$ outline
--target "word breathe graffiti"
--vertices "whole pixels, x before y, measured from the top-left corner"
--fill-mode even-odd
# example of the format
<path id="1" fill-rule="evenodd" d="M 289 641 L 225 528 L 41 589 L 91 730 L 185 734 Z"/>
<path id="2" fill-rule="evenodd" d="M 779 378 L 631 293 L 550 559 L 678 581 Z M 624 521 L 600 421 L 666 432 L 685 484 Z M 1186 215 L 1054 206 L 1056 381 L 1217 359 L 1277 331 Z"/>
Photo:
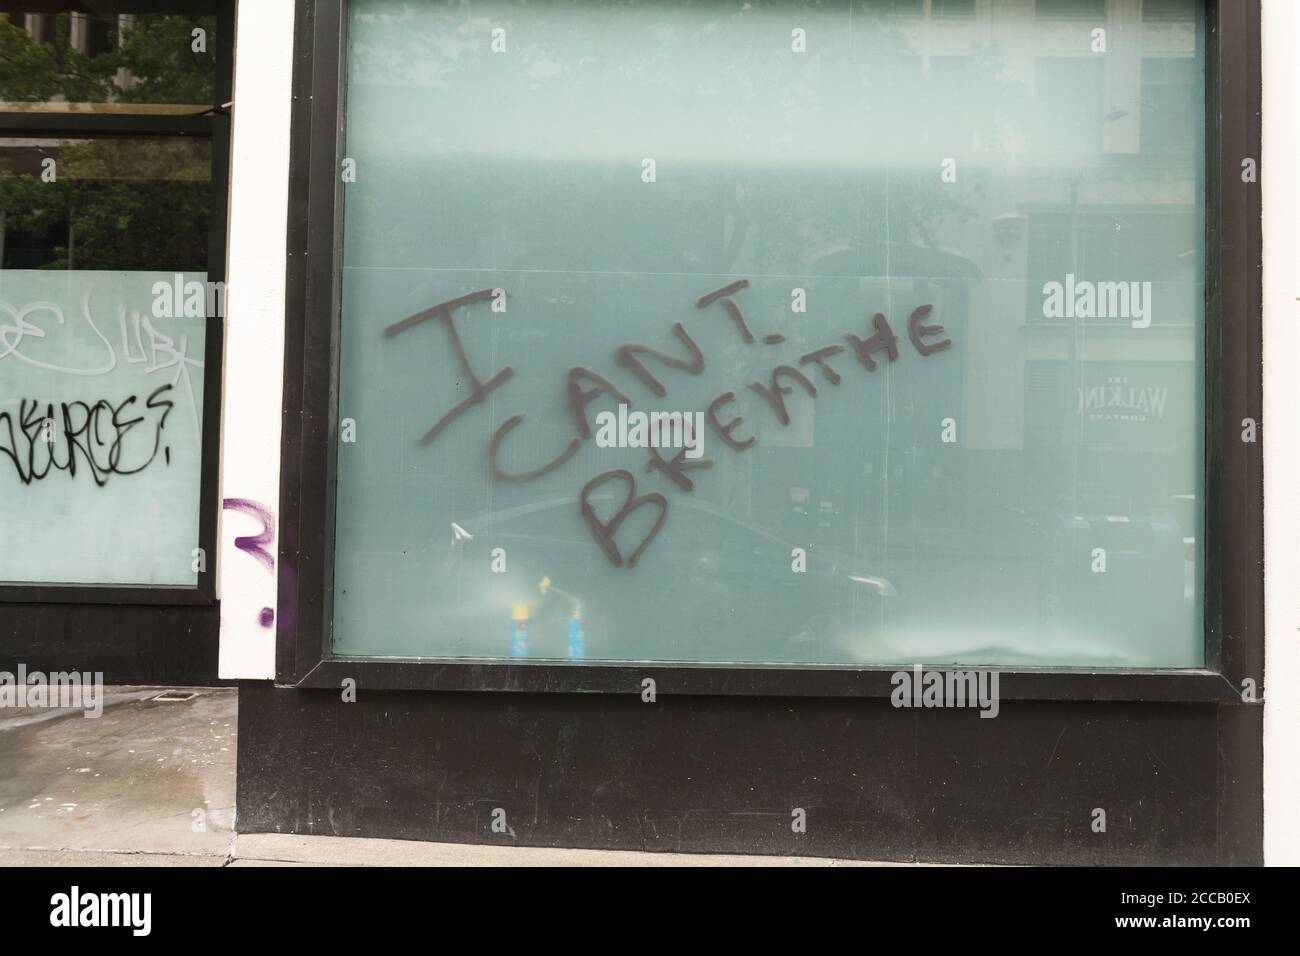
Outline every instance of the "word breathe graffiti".
<path id="1" fill-rule="evenodd" d="M 608 560 L 617 567 L 633 567 L 665 522 L 669 505 L 666 495 L 656 491 L 638 494 L 635 475 L 621 467 L 597 474 L 581 488 L 578 498 L 579 513 Z M 609 380 L 587 367 L 572 367 L 565 374 L 565 396 L 576 434 L 553 459 L 526 472 L 505 472 L 498 461 L 503 442 L 524 420 L 523 412 L 507 418 L 490 437 L 487 450 L 489 472 L 496 481 L 526 482 L 550 473 L 565 464 L 593 434 L 586 408 L 598 397 L 606 394 L 623 406 L 632 404 L 627 395 Z M 387 326 L 383 334 L 390 338 L 428 320 L 439 322 L 445 329 L 469 394 L 445 413 L 420 438 L 421 445 L 431 443 L 452 420 L 484 400 L 515 373 L 506 366 L 484 381 L 471 365 L 460 338 L 454 314 L 457 309 L 494 298 L 500 290 L 488 288 L 444 301 Z M 836 342 L 800 356 L 796 363 L 773 366 L 766 381 L 754 381 L 747 386 L 764 400 L 780 424 L 787 428 L 791 421 L 785 400 L 797 387 L 810 398 L 817 399 L 818 387 L 802 369 L 813 371 L 833 387 L 843 379 L 829 361 L 847 349 Z M 705 356 L 680 321 L 670 328 L 685 354 L 672 355 L 643 344 L 625 344 L 614 349 L 614 362 L 660 399 L 667 395 L 667 387 L 651 370 L 646 361 L 697 376 L 705 370 Z M 867 337 L 849 333 L 842 335 L 857 362 L 872 373 L 884 358 L 891 363 L 899 359 L 898 339 L 884 313 L 875 313 Z M 723 444 L 735 452 L 744 452 L 756 445 L 756 437 L 738 435 L 745 418 L 726 409 L 737 400 L 735 391 L 728 390 L 715 397 L 704 413 L 705 422 Z M 689 456 L 685 447 L 667 459 L 652 445 L 648 447 L 648 470 L 658 472 L 688 494 L 695 485 L 688 472 L 713 466 L 713 459 Z M 906 327 L 912 345 L 923 358 L 952 347 L 941 325 L 926 324 L 934 308 L 929 303 L 913 309 Z M 744 277 L 700 297 L 695 304 L 700 310 L 718 304 L 744 342 L 752 345 L 756 340 L 733 296 L 750 285 Z M 658 511 L 653 526 L 627 557 L 614 538 L 620 526 L 633 513 L 646 506 Z M 625 484 L 623 503 L 610 518 L 601 518 L 590 503 L 593 491 L 614 480 Z M 779 334 L 763 336 L 764 344 L 779 345 L 785 338 Z"/>
<path id="2" fill-rule="evenodd" d="M 132 395 L 114 404 L 107 400 L 62 403 L 42 405 L 34 399 L 20 399 L 17 416 L 0 411 L 0 453 L 10 460 L 24 486 L 48 477 L 52 472 L 63 471 L 74 479 L 80 470 L 88 472 L 96 485 L 103 488 L 111 475 L 136 475 L 153 463 L 161 451 L 166 462 L 170 466 L 170 446 L 163 446 L 163 430 L 174 403 L 168 397 L 173 385 L 167 383 L 152 391 L 140 406 L 140 396 Z M 152 440 L 126 437 L 139 426 L 146 437 L 152 429 Z"/>

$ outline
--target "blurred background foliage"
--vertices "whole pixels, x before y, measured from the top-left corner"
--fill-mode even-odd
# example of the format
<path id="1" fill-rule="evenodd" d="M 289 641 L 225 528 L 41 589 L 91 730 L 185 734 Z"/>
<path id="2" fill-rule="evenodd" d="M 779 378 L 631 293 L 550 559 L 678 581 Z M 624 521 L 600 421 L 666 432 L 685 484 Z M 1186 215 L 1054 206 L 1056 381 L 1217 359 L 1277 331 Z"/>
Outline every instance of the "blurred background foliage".
<path id="1" fill-rule="evenodd" d="M 0 138 L 0 269 L 206 270 L 210 201 L 211 146 L 206 138 L 89 137 L 39 133 Z M 132 112 L 132 104 L 145 106 L 147 112 L 202 112 L 213 107 L 216 17 L 159 14 L 67 13 L 35 15 L 0 13 L 0 110 L 47 112 Z"/>
<path id="2" fill-rule="evenodd" d="M 34 269 L 84 269 L 205 271 L 210 205 L 210 143 L 205 139 L 168 138 L 41 141 L 38 145 L 12 146 L 0 138 L 0 248 L 0 267 Z M 54 159 L 54 180 L 42 179 L 45 159 Z"/>
<path id="3" fill-rule="evenodd" d="M 26 30 L 23 13 L 0 13 L 0 101 L 11 103 L 127 103 L 212 105 L 216 55 L 215 18 L 164 14 L 143 14 L 124 19 L 114 15 L 85 14 L 85 50 L 73 44 L 73 14 L 65 13 L 42 16 L 39 39 Z"/>

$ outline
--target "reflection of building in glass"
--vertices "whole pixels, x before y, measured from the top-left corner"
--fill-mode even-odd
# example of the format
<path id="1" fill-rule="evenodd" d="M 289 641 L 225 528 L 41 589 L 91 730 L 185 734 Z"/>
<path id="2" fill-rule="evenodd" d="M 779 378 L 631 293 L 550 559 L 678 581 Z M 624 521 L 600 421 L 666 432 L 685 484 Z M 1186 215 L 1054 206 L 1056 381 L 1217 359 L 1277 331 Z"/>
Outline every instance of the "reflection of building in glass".
<path id="1" fill-rule="evenodd" d="M 55 47 L 66 47 L 86 57 L 96 57 L 111 53 L 123 44 L 127 32 L 135 26 L 136 14 L 118 13 L 71 12 L 66 14 L 52 14 L 32 13 L 9 15 L 11 21 L 20 24 L 33 41 Z M 122 68 L 115 72 L 114 83 L 120 89 L 125 89 L 135 81 L 130 69 Z M 52 102 L 58 102 L 65 98 L 58 95 Z"/>
<path id="2" fill-rule="evenodd" d="M 57 13 L 0 13 L 0 50 L 10 69 L 0 74 L 0 112 L 80 112 L 131 113 L 133 104 L 174 104 L 176 108 L 156 110 L 160 113 L 195 113 L 212 106 L 211 97 L 216 56 L 216 17 L 203 14 L 202 5 L 181 6 L 179 13 L 148 12 L 126 13 L 143 5 L 129 2 L 125 4 L 92 4 L 98 10 Z M 160 7 L 146 4 L 144 8 L 156 11 Z"/>
<path id="3" fill-rule="evenodd" d="M 964 450 L 943 494 L 994 512 L 999 527 L 1023 523 L 1043 560 L 1037 591 L 1046 624 L 1078 627 L 1089 618 L 1088 602 L 1154 608 L 1147 623 L 1166 631 L 1181 618 L 1185 579 L 1195 581 L 1194 546 L 1200 528 L 1201 366 L 1198 362 L 1204 311 L 1203 180 L 1204 52 L 1193 0 L 1098 0 L 1095 4 L 1023 0 L 1019 3 L 974 4 L 973 21 L 899 20 L 923 68 L 950 90 L 978 75 L 980 59 L 997 50 L 997 82 L 1027 107 L 998 122 L 991 138 L 953 125 L 939 152 L 956 159 L 959 172 L 950 186 L 975 216 L 949 216 L 933 231 L 935 245 L 971 261 L 984 278 L 970 285 L 970 313 L 962 327 Z M 1067 575 L 1074 539 L 1080 547 L 1107 543 L 1134 562 L 1131 575 Z M 1145 599 L 1098 591 L 1099 581 L 1146 580 Z M 1050 283 L 1079 295 L 1064 313 L 1044 307 Z M 1148 288 L 1148 302 L 1128 302 L 1130 289 Z M 1097 632 L 1113 632 L 1122 622 L 1090 622 Z"/>
<path id="4" fill-rule="evenodd" d="M 1193 0 L 1099 1 L 1094 12 L 1080 2 L 998 3 L 996 27 L 990 3 L 973 4 L 974 22 L 941 20 L 942 4 L 883 5 L 899 12 L 933 12 L 933 19 L 896 20 L 922 67 L 960 101 L 960 82 L 978 70 L 977 61 L 992 46 L 999 56 L 998 83 L 1029 98 L 1036 121 L 1001 124 L 994 142 L 948 135 L 937 150 L 955 158 L 961 171 L 953 185 L 965 204 L 978 205 L 979 214 L 963 221 L 955 217 L 937 229 L 936 244 L 973 261 L 988 281 L 974 291 L 973 311 L 987 330 L 972 341 L 973 348 L 996 343 L 1001 362 L 968 351 L 972 374 L 996 368 L 998 380 L 970 385 L 973 412 L 971 447 L 1016 448 L 1022 444 L 1021 414 L 1013 410 L 1025 395 L 1023 373 L 1008 380 L 1007 346 L 1012 343 L 1025 362 L 1068 358 L 1070 329 L 1043 316 L 1043 284 L 1070 276 L 1091 281 L 1149 281 L 1155 285 L 1155 333 L 1141 338 L 1123 334 L 1124 321 L 1107 330 L 1086 322 L 1087 360 L 1193 362 L 1201 302 L 1201 154 L 1203 58 L 1198 49 Z M 1095 29 L 1106 30 L 1104 53 L 1091 52 Z"/>
<path id="5" fill-rule="evenodd" d="M 889 414 L 817 401 L 802 425 L 809 449 L 773 452 L 762 460 L 766 476 L 789 474 L 784 532 L 868 558 L 899 587 L 890 626 L 915 634 L 955 624 L 985 599 L 995 600 L 1006 626 L 1088 635 L 1148 633 L 1172 655 L 1199 601 L 1195 544 L 1201 523 L 1201 331 L 1203 327 L 1203 45 L 1193 0 L 946 4 L 902 1 L 861 6 L 878 20 L 864 31 L 889 63 L 889 78 L 863 108 L 881 143 L 857 181 L 859 222 L 847 226 L 835 211 L 817 209 L 795 230 L 811 240 L 800 251 L 824 302 L 839 275 L 886 276 L 897 329 L 910 302 L 932 302 L 957 343 L 958 376 L 903 366 L 878 399 Z M 765 235 L 742 246 L 741 268 L 774 270 Z M 941 581 L 950 595 L 946 609 L 916 600 L 926 581 Z M 1110 577 L 1094 574 L 1086 558 L 1096 547 L 1111 554 Z M 866 456 L 846 455 L 833 435 L 863 435 Z M 865 286 L 841 302 L 867 312 L 877 307 Z M 777 527 L 777 503 L 756 498 L 753 507 Z M 955 448 L 934 440 L 944 421 L 960 436 Z M 1071 300 L 1047 308 L 1048 288 Z M 1137 581 L 1144 587 L 1125 593 L 1119 584 Z"/>
<path id="6" fill-rule="evenodd" d="M 66 15 L 68 27 L 68 41 L 71 47 L 84 55 L 92 56 L 108 52 L 117 46 L 118 31 L 130 29 L 136 17 L 131 14 L 109 14 L 73 12 Z M 30 13 L 22 15 L 22 25 L 29 35 L 38 42 L 52 43 L 59 29 L 58 15 Z"/>

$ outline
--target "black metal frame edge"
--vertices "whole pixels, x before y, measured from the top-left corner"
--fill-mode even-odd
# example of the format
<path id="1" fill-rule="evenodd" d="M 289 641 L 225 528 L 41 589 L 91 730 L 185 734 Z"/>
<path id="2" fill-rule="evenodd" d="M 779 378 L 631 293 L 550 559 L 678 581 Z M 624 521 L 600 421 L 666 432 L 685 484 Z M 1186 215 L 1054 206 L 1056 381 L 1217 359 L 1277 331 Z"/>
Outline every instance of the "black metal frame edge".
<path id="1" fill-rule="evenodd" d="M 75 137 L 81 135 L 110 136 L 192 136 L 207 138 L 212 136 L 212 117 L 217 114 L 215 110 L 199 114 L 147 113 L 131 114 L 55 112 L 0 112 L 0 135 L 43 133 Z"/>
<path id="2" fill-rule="evenodd" d="M 659 694 L 887 697 L 894 668 L 597 662 L 565 663 L 334 657 L 328 649 L 333 533 L 333 506 L 338 350 L 338 295 L 342 190 L 340 168 L 347 0 L 298 0 L 288 248 L 279 599 L 276 681 L 281 686 L 336 689 L 345 677 L 371 689 L 601 693 L 639 693 L 642 679 L 654 677 Z M 1205 702 L 1260 709 L 1242 700 L 1241 680 L 1263 678 L 1263 550 L 1262 445 L 1238 441 L 1238 421 L 1260 416 L 1260 223 L 1258 185 L 1240 183 L 1240 159 L 1260 153 L 1260 0 L 1209 0 L 1207 21 L 1206 236 L 1206 668 L 1186 670 L 999 670 L 1004 699 Z M 1247 734 L 1242 744 L 1259 747 Z"/>

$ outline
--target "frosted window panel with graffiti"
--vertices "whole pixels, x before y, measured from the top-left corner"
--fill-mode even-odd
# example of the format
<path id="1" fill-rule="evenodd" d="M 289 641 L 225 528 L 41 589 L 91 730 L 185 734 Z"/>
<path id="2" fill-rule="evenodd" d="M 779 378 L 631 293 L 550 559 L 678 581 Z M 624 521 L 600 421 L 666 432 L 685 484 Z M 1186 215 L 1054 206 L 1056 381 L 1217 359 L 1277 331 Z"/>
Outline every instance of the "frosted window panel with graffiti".
<path id="1" fill-rule="evenodd" d="M 213 305 L 204 273 L 5 270 L 0 271 L 0 581 L 137 585 L 194 585 L 205 555 L 197 555 L 205 316 Z"/>
<path id="2" fill-rule="evenodd" d="M 1202 3 L 1165 3 L 1155 19 L 1139 3 L 1058 2 L 1038 17 L 1029 1 L 944 5 L 879 2 L 661 3 L 354 0 L 349 6 L 346 139 L 340 168 L 344 223 L 332 644 L 339 655 L 535 660 L 1183 667 L 1203 664 L 1202 583 L 1205 21 Z"/>

